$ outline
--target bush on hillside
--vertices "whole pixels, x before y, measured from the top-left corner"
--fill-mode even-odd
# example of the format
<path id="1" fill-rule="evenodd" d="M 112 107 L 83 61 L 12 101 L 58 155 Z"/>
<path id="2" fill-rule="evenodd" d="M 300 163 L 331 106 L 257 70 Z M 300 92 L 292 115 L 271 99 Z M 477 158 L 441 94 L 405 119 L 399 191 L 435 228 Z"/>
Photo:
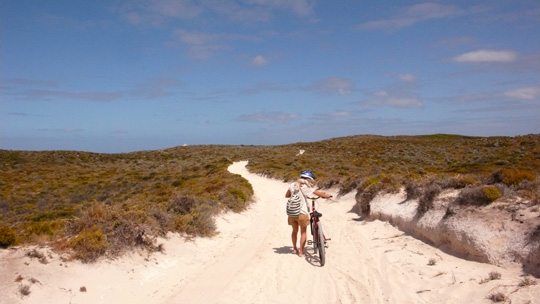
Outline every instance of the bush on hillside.
<path id="1" fill-rule="evenodd" d="M 422 189 L 417 209 L 418 213 L 423 214 L 433 208 L 433 202 L 435 198 L 439 195 L 442 190 L 442 189 L 437 183 L 433 182 L 429 183 L 424 189 Z"/>
<path id="2" fill-rule="evenodd" d="M 99 257 L 105 254 L 108 245 L 105 234 L 98 228 L 94 227 L 94 229 L 87 231 L 82 232 L 70 241 L 70 247 L 74 250 L 74 254 L 75 258 L 79 259 L 84 262 L 90 262 L 94 261 Z"/>
<path id="3" fill-rule="evenodd" d="M 5 248 L 15 244 L 16 242 L 16 235 L 14 231 L 9 227 L 5 226 L 0 226 L 0 247 Z"/>
<path id="4" fill-rule="evenodd" d="M 528 171 L 519 170 L 511 169 L 502 169 L 496 171 L 492 173 L 491 178 L 491 183 L 495 184 L 496 183 L 502 183 L 508 186 L 516 186 L 525 181 L 535 182 L 535 177 L 533 173 Z"/>
<path id="5" fill-rule="evenodd" d="M 471 176 L 467 175 L 457 175 L 459 176 L 454 176 L 449 178 L 442 181 L 442 188 L 447 189 L 462 189 L 470 186 L 474 186 L 479 184 L 479 183 L 476 179 Z"/>
<path id="6" fill-rule="evenodd" d="M 455 202 L 460 205 L 487 205 L 491 203 L 498 198 L 501 197 L 501 192 L 497 187 L 493 186 L 479 186 L 481 187 L 468 188 L 461 191 L 457 198 Z"/>
<path id="7" fill-rule="evenodd" d="M 117 256 L 126 250 L 138 246 L 143 246 L 152 251 L 154 248 L 154 243 L 151 237 L 160 234 L 159 226 L 149 224 L 153 221 L 152 217 L 157 212 L 149 212 L 144 208 L 136 206 L 129 208 L 124 208 L 119 205 L 108 205 L 101 203 L 92 203 L 89 207 L 81 211 L 80 215 L 71 222 L 68 226 L 68 233 L 75 236 L 69 244 L 74 251 L 77 258 L 89 262 L 94 260 L 101 255 L 106 254 L 113 256 Z M 161 230 L 162 235 L 167 231 Z"/>
<path id="8" fill-rule="evenodd" d="M 421 193 L 419 185 L 418 185 L 413 181 L 408 181 L 405 185 L 406 200 L 412 200 L 417 198 L 420 197 Z"/>
<path id="9" fill-rule="evenodd" d="M 184 232 L 191 235 L 206 236 L 214 235 L 216 228 L 214 217 L 219 211 L 219 206 L 217 202 L 209 199 L 203 199 L 183 194 L 182 193 L 169 202 L 168 211 L 169 211 L 175 214 L 175 231 Z"/>
<path id="10" fill-rule="evenodd" d="M 357 190 L 357 194 L 355 196 L 356 201 L 358 210 L 362 215 L 366 216 L 370 216 L 371 207 L 370 203 L 383 188 L 383 184 L 379 182 L 375 182 L 371 179 L 367 179 Z"/>
<path id="11" fill-rule="evenodd" d="M 498 188 L 494 186 L 486 186 L 482 188 L 482 191 L 486 199 L 490 202 L 491 202 L 501 197 L 501 194 Z"/>

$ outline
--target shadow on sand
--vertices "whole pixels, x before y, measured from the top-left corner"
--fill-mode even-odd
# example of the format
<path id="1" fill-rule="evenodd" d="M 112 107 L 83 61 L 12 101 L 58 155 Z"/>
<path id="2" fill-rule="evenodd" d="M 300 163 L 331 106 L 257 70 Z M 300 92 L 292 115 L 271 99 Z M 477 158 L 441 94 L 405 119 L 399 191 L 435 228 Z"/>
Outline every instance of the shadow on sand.
<path id="1" fill-rule="evenodd" d="M 278 248 L 274 248 L 273 247 L 274 253 L 279 254 L 295 254 L 295 253 L 292 246 L 283 246 Z"/>

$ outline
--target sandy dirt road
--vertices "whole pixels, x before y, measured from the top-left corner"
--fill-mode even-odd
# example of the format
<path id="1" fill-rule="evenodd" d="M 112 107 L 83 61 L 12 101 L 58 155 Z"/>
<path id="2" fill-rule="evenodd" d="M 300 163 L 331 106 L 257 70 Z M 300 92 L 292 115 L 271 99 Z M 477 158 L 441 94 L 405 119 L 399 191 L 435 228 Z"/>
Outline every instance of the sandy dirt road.
<path id="1" fill-rule="evenodd" d="M 307 246 L 305 258 L 293 254 L 289 228 L 286 222 L 284 195 L 288 184 L 249 173 L 245 168 L 246 162 L 238 162 L 229 167 L 230 172 L 241 175 L 252 184 L 255 194 L 255 202 L 245 212 L 224 214 L 217 219 L 219 233 L 216 237 L 190 240 L 174 235 L 161 241 L 166 252 L 148 255 L 144 252 L 127 255 L 114 261 L 106 260 L 88 265 L 74 261 L 65 262 L 49 252 L 49 263 L 43 264 L 26 256 L 24 249 L 0 251 L 1 292 L 0 303 L 257 303 L 492 303 L 488 296 L 500 293 L 513 303 L 540 303 L 540 284 L 523 287 L 517 286 L 524 279 L 519 268 L 505 269 L 491 265 L 463 260 L 447 254 L 405 234 L 386 222 L 359 220 L 357 215 L 349 212 L 354 204 L 354 193 L 338 198 L 336 202 L 320 200 L 318 209 L 321 213 L 326 235 L 332 238 L 327 249 L 326 265 L 321 268 L 311 246 Z M 25 284 L 30 286 L 30 294 L 22 297 L 18 289 Z M 499 273 L 502 279 L 486 281 L 491 272 Z"/>
<path id="2" fill-rule="evenodd" d="M 516 284 L 515 280 L 520 280 L 518 269 L 502 269 L 490 265 L 462 260 L 444 253 L 407 235 L 388 224 L 380 221 L 368 222 L 360 221 L 357 215 L 349 212 L 354 204 L 353 194 L 340 198 L 336 202 L 320 200 L 319 211 L 323 213 L 325 231 L 332 239 L 327 250 L 327 263 L 321 268 L 317 256 L 313 255 L 312 247 L 308 246 L 305 258 L 301 258 L 293 253 L 284 207 L 287 184 L 252 174 L 245 169 L 246 161 L 231 165 L 229 170 L 249 180 L 255 190 L 256 202 L 245 215 L 243 229 L 239 230 L 216 261 L 169 299 L 167 303 L 291 303 L 295 302 L 316 303 L 491 303 L 486 297 L 491 293 L 509 293 L 516 288 L 496 286 Z M 512 294 L 515 299 L 525 303 L 537 301 L 528 290 Z M 480 284 L 492 271 L 500 273 L 503 279 Z M 434 259 L 435 265 L 427 265 Z"/>

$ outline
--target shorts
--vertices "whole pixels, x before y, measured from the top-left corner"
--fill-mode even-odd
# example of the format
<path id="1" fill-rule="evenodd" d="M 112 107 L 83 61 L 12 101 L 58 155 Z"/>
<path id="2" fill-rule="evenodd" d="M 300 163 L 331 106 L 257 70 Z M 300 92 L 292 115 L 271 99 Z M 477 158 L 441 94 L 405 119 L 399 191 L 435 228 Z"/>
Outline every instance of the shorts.
<path id="1" fill-rule="evenodd" d="M 308 215 L 306 214 L 301 214 L 298 216 L 289 216 L 288 219 L 288 224 L 292 226 L 294 222 L 295 223 L 299 223 L 297 224 L 301 227 L 307 227 L 309 224 L 310 220 Z"/>

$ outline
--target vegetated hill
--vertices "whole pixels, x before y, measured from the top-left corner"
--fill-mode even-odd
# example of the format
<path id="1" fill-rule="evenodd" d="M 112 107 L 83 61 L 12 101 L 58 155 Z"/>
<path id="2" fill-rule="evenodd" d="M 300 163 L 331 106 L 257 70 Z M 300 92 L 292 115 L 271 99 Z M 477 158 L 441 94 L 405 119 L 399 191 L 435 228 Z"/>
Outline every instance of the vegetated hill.
<path id="1" fill-rule="evenodd" d="M 313 170 L 321 187 L 339 187 L 341 194 L 356 190 L 361 194 L 359 211 L 366 212 L 361 202 L 369 201 L 377 191 L 395 191 L 405 185 L 414 194 L 414 188 L 425 188 L 436 181 L 447 186 L 459 188 L 489 184 L 498 186 L 499 195 L 521 195 L 529 199 L 532 204 L 540 204 L 538 176 L 540 171 L 540 134 L 514 137 L 477 137 L 437 134 L 424 136 L 349 136 L 321 141 L 275 146 L 226 146 L 216 145 L 177 147 L 162 150 L 117 154 L 104 154 L 70 151 L 0 151 L 0 245 L 5 247 L 15 243 L 49 242 L 58 248 L 72 250 L 75 257 L 85 261 L 91 261 L 104 254 L 115 255 L 134 246 L 143 246 L 151 250 L 158 250 L 153 237 L 173 231 L 194 235 L 212 235 L 215 231 L 213 216 L 222 210 L 242 211 L 249 203 L 253 194 L 251 186 L 242 177 L 227 172 L 227 167 L 234 161 L 249 160 L 248 168 L 253 172 L 287 181 L 295 179 L 301 170 Z"/>

